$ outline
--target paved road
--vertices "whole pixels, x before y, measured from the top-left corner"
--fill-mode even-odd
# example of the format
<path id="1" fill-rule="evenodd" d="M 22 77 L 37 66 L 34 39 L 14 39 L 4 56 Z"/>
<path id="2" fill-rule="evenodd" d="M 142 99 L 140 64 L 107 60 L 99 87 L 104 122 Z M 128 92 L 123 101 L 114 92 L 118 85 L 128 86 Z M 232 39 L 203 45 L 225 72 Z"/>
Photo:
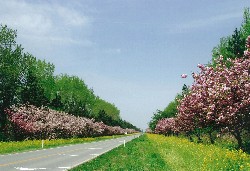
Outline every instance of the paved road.
<path id="1" fill-rule="evenodd" d="M 124 144 L 124 139 L 126 143 L 127 142 L 141 135 L 140 134 L 119 138 L 89 143 L 80 144 L 54 148 L 41 150 L 27 152 L 12 154 L 4 155 L 0 155 L 0 171 L 5 171 L 26 170 L 46 170 L 58 171 L 67 170 L 75 166 L 90 160 L 116 147 Z"/>

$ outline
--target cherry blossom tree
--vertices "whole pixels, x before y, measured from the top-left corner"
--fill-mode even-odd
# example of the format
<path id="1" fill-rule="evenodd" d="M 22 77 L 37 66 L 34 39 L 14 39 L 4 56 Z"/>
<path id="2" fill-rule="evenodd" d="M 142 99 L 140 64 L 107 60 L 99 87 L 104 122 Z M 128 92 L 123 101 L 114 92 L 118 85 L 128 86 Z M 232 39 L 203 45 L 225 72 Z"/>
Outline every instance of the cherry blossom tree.
<path id="1" fill-rule="evenodd" d="M 38 139 L 47 139 L 61 138 L 80 137 L 84 137 L 121 134 L 128 133 L 133 133 L 137 131 L 131 129 L 124 129 L 118 126 L 113 127 L 105 125 L 103 122 L 94 122 L 94 120 L 82 117 L 77 117 L 64 112 L 60 112 L 44 107 L 38 108 L 34 106 L 30 105 L 24 105 L 19 107 L 13 106 L 11 108 L 6 110 L 7 115 L 9 120 L 12 124 L 15 137 L 15 140 L 20 140 L 25 138 Z"/>
<path id="2" fill-rule="evenodd" d="M 228 59 L 225 61 L 222 56 L 216 59 L 216 66 L 206 66 L 199 64 L 200 72 L 198 73 L 193 73 L 194 82 L 189 93 L 181 100 L 178 109 L 177 124 L 178 122 L 179 129 L 185 132 L 189 132 L 199 128 L 205 128 L 209 127 L 213 130 L 218 128 L 229 130 L 237 140 L 240 148 L 242 147 L 242 132 L 245 130 L 249 130 L 250 120 L 249 111 L 250 113 L 250 80 L 249 76 L 250 70 L 250 35 L 247 39 L 247 51 L 244 52 L 244 57 L 235 59 L 236 60 Z"/>
<path id="3" fill-rule="evenodd" d="M 169 135 L 175 133 L 177 133 L 177 129 L 175 128 L 177 128 L 175 124 L 175 118 L 164 118 L 160 120 L 159 120 L 157 124 L 155 129 L 155 133 Z"/>

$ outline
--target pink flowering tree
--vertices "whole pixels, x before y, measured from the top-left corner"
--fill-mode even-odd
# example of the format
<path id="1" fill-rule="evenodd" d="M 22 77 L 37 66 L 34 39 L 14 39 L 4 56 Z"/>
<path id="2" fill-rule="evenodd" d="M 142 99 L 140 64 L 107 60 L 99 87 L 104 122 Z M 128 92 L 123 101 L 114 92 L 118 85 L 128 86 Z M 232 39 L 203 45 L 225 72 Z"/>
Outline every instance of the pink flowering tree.
<path id="1" fill-rule="evenodd" d="M 21 140 L 26 138 L 37 139 L 49 139 L 60 138 L 83 137 L 89 137 L 105 135 L 111 135 L 129 133 L 133 133 L 137 131 L 131 129 L 124 129 L 118 126 L 112 127 L 108 126 L 101 122 L 94 122 L 94 120 L 83 117 L 78 117 L 68 114 L 64 112 L 60 112 L 44 107 L 38 108 L 34 106 L 30 105 L 24 105 L 19 107 L 13 106 L 9 109 L 5 110 L 11 123 L 14 135 L 14 140 Z"/>
<path id="2" fill-rule="evenodd" d="M 194 81 L 189 94 L 182 99 L 178 108 L 177 122 L 181 130 L 185 132 L 189 132 L 199 128 L 212 128 L 211 131 L 218 128 L 223 129 L 227 129 L 237 139 L 239 147 L 242 148 L 242 134 L 245 130 L 249 130 L 250 120 L 249 111 L 250 113 L 250 80 L 249 76 L 250 70 L 250 37 L 247 38 L 247 46 L 248 50 L 244 52 L 244 57 L 242 58 L 233 60 L 229 59 L 226 62 L 221 55 L 216 61 L 216 66 L 206 66 L 199 64 L 198 66 L 201 71 L 197 74 L 193 74 Z"/>
<path id="3" fill-rule="evenodd" d="M 155 129 L 155 133 L 167 135 L 171 135 L 172 134 L 177 133 L 177 131 L 175 123 L 175 118 L 164 118 L 160 120 L 159 120 L 157 124 Z"/>

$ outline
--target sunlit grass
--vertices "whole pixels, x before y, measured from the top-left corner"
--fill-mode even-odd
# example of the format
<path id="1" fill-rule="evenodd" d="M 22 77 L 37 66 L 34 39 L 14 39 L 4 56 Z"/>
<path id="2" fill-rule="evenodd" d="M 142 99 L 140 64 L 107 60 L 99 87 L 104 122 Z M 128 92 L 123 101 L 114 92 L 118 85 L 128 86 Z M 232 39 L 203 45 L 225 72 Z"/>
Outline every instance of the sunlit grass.
<path id="1" fill-rule="evenodd" d="M 126 147 L 121 146 L 93 160 L 73 169 L 73 171 L 88 170 L 88 171 L 95 170 L 103 171 L 118 170 L 152 170 L 163 171 L 167 170 L 180 171 L 236 171 L 240 170 L 245 171 L 250 171 L 250 155 L 247 154 L 240 150 L 239 151 L 235 150 L 231 151 L 227 149 L 219 147 L 215 145 L 207 145 L 194 143 L 189 141 L 185 138 L 173 137 L 175 136 L 166 137 L 162 135 L 150 134 L 146 134 L 128 143 Z"/>
<path id="2" fill-rule="evenodd" d="M 162 157 L 165 161 L 171 168 L 173 170 L 191 170 L 189 171 L 198 170 L 203 170 L 205 171 L 210 170 L 214 171 L 221 170 L 250 170 L 250 156 L 240 150 L 229 151 L 229 150 L 213 145 L 208 145 L 193 143 L 184 138 L 180 138 L 172 136 L 171 137 L 167 137 L 160 135 L 149 134 L 148 136 L 149 138 L 157 148 Z"/>
<path id="3" fill-rule="evenodd" d="M 151 142 L 146 135 L 143 135 L 139 138 L 137 138 L 126 144 L 126 147 L 121 146 L 105 154 L 104 154 L 97 158 L 83 165 L 81 165 L 71 170 L 74 171 L 93 171 L 91 170 L 100 171 L 108 171 L 112 170 L 127 171 L 147 171 L 158 170 L 156 171 L 163 170 L 169 170 L 169 167 L 161 157 L 157 148 L 152 144 L 152 140 Z"/>
<path id="4" fill-rule="evenodd" d="M 42 149 L 42 140 L 28 140 L 24 141 L 20 141 L 4 142 L 0 142 L 0 154 L 12 153 L 30 150 L 33 150 Z M 117 138 L 126 135 L 117 135 L 113 136 L 106 136 L 91 138 L 80 138 L 64 139 L 46 140 L 44 140 L 44 148 L 48 148 L 66 145 L 71 144 L 83 143 L 97 141 L 114 138 Z"/>

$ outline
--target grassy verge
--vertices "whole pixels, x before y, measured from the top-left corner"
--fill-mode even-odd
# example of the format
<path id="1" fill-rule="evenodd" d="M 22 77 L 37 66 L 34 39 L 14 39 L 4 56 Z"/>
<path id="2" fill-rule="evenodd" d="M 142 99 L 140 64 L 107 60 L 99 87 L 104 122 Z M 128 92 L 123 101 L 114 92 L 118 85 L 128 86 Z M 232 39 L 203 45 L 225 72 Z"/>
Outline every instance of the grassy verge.
<path id="1" fill-rule="evenodd" d="M 250 155 L 247 154 L 241 151 L 232 151 L 212 145 L 197 144 L 190 142 L 184 138 L 172 137 L 166 137 L 161 135 L 145 134 L 139 138 L 128 143 L 125 148 L 121 146 L 91 161 L 90 161 L 71 170 L 73 171 L 88 170 L 95 170 L 99 171 L 110 170 L 131 170 L 135 171 L 140 170 L 155 170 L 159 171 L 163 170 L 184 171 L 201 171 L 234 170 L 242 170 L 246 171 L 250 170 Z"/>
<path id="2" fill-rule="evenodd" d="M 153 142 L 149 140 L 147 136 L 144 134 L 139 138 L 135 139 L 132 141 L 127 143 L 125 149 L 123 146 L 119 146 L 119 147 L 109 152 L 104 154 L 97 158 L 83 165 L 81 165 L 71 170 L 72 171 L 80 171 L 84 170 L 93 171 L 91 170 L 100 171 L 106 170 L 108 171 L 112 170 L 131 171 L 139 171 L 164 170 L 168 170 L 169 168 L 161 157 L 157 148 L 152 144 Z"/>
<path id="3" fill-rule="evenodd" d="M 0 142 L 0 154 L 13 153 L 18 152 L 31 150 L 35 150 L 42 149 L 42 141 L 40 140 L 29 140 L 25 141 L 21 141 L 15 142 L 16 141 L 10 142 Z M 126 135 L 116 135 L 114 136 L 106 136 L 91 138 L 80 138 L 64 139 L 46 140 L 44 140 L 44 148 L 48 148 L 73 144 L 83 143 L 97 141 L 108 139 L 116 138 L 121 137 Z"/>
<path id="4" fill-rule="evenodd" d="M 226 148 L 232 150 L 238 149 L 238 145 L 237 141 L 234 136 L 233 136 L 230 134 L 224 134 L 219 137 L 215 138 L 218 134 L 218 132 L 214 132 L 213 134 L 215 143 L 213 144 L 215 145 L 222 148 Z M 246 153 L 250 154 L 250 134 L 246 133 L 244 133 L 242 137 L 243 143 L 244 144 L 243 147 Z M 199 143 L 205 144 L 207 145 L 211 145 L 211 143 L 208 135 L 204 134 L 202 135 L 201 136 L 201 142 L 199 142 L 197 136 L 193 135 L 192 138 L 194 142 Z M 184 136 L 182 136 L 186 138 L 188 137 Z"/>
<path id="5" fill-rule="evenodd" d="M 171 168 L 171 170 L 181 170 L 185 171 L 190 170 L 188 171 L 198 170 L 196 171 L 202 170 L 206 171 L 229 170 L 246 170 L 244 171 L 250 170 L 250 156 L 242 151 L 230 151 L 224 148 L 219 147 L 214 145 L 207 145 L 194 143 L 190 142 L 185 138 L 171 137 L 167 137 L 160 135 L 155 135 L 151 134 L 153 135 L 148 135 L 150 140 L 154 142 L 155 146 L 157 146 L 162 157 L 165 161 Z"/>

